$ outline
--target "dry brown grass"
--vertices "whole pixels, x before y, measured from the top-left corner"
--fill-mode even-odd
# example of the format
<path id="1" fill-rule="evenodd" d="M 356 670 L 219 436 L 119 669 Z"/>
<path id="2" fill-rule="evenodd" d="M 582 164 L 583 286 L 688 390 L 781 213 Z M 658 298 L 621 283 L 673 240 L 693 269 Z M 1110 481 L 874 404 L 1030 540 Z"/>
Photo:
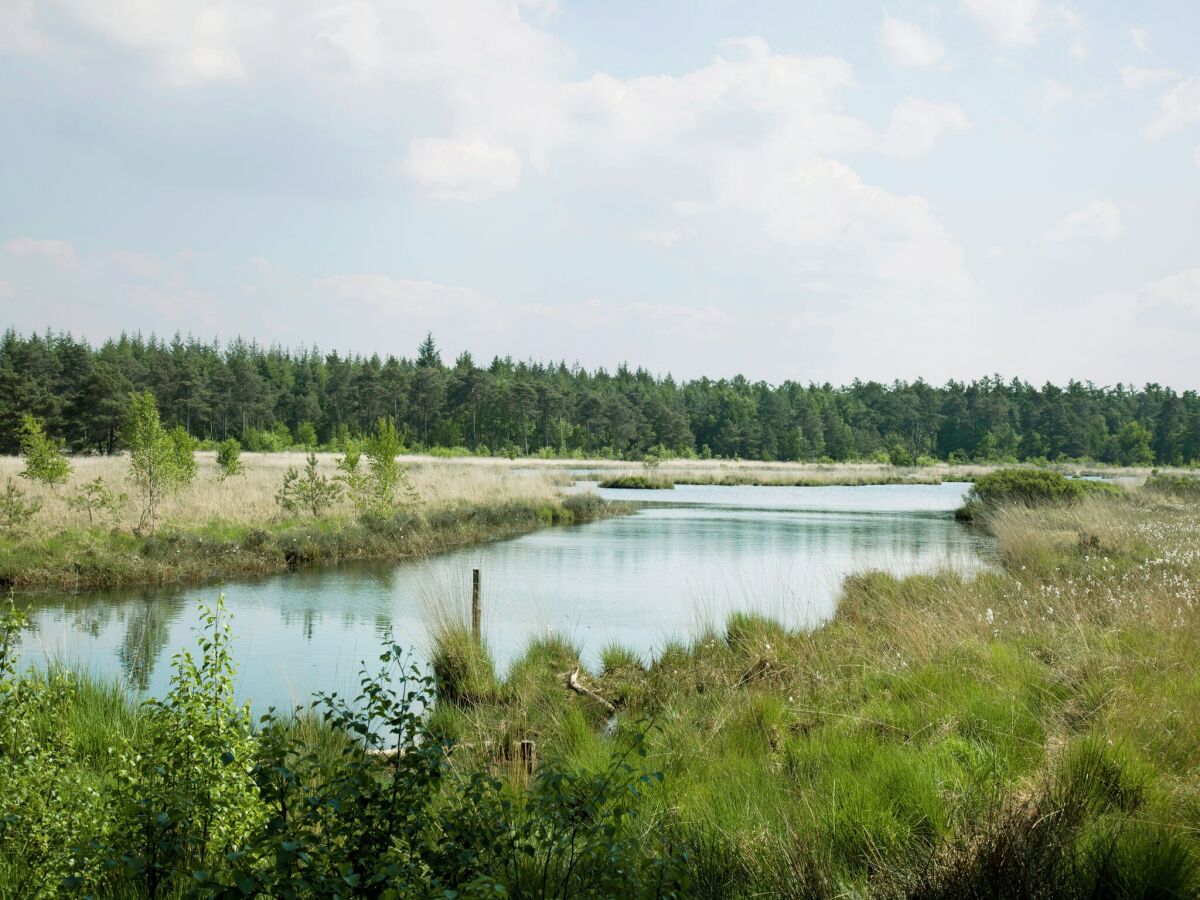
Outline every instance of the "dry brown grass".
<path id="1" fill-rule="evenodd" d="M 165 522 L 185 527 L 197 526 L 216 521 L 245 525 L 270 521 L 281 515 L 274 497 L 289 466 L 304 469 L 305 453 L 243 454 L 244 475 L 220 481 L 216 477 L 214 453 L 198 453 L 199 473 L 193 484 L 165 502 L 162 510 Z M 411 481 L 423 509 L 435 509 L 465 501 L 500 504 L 512 500 L 548 501 L 554 498 L 565 479 L 551 470 L 489 460 L 445 460 L 418 458 L 408 463 Z M 132 529 L 138 522 L 135 490 L 128 480 L 129 464 L 127 456 L 72 458 L 73 471 L 67 484 L 54 490 L 16 477 L 24 466 L 18 457 L 0 457 L 0 484 L 12 477 L 31 499 L 39 500 L 43 506 L 33 523 L 36 529 L 52 531 L 81 524 L 87 515 L 69 509 L 67 501 L 83 483 L 101 476 L 114 492 L 131 494 L 118 524 Z M 335 454 L 318 454 L 320 471 L 330 477 L 336 474 Z"/>

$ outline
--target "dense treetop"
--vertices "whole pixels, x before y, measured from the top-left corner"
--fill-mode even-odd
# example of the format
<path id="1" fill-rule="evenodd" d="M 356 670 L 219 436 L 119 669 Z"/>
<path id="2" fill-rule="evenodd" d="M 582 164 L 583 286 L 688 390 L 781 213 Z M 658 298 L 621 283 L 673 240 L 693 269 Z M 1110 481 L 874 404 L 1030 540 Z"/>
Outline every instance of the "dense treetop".
<path id="1" fill-rule="evenodd" d="M 1131 464 L 1200 462 L 1200 396 L 1156 385 L 1103 387 L 1074 381 L 1063 387 L 987 377 L 968 383 L 856 382 L 843 386 L 702 378 L 682 383 L 623 365 L 613 371 L 498 357 L 481 367 L 466 352 L 447 366 L 432 336 L 422 342 L 415 357 L 345 356 L 312 348 L 290 350 L 237 340 L 227 343 L 123 335 L 96 347 L 65 334 L 23 335 L 9 329 L 0 341 L 0 452 L 17 452 L 24 415 L 33 414 L 72 451 L 109 453 L 121 449 L 121 434 L 132 391 L 151 390 L 166 426 L 180 425 L 198 439 L 219 441 L 234 437 L 251 450 L 343 443 L 347 437 L 368 432 L 380 418 L 394 419 L 410 447 L 467 447 L 478 452 L 641 456 L 657 447 L 674 453 L 773 460 L 855 459 L 878 456 L 988 459 L 1083 458 Z"/>

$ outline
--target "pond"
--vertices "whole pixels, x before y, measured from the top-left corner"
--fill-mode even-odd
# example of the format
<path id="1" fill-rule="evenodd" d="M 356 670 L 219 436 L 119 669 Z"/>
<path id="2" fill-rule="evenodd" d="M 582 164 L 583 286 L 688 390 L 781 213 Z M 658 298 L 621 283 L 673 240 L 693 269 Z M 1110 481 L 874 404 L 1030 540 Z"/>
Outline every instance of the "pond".
<path id="1" fill-rule="evenodd" d="M 18 598 L 30 613 L 36 630 L 23 641 L 23 657 L 28 664 L 65 663 L 104 677 L 120 677 L 138 692 L 164 693 L 170 680 L 172 654 L 193 645 L 198 604 L 222 593 L 233 618 L 239 694 L 261 712 L 270 706 L 289 708 L 317 691 L 353 690 L 361 660 L 374 661 L 388 635 L 425 660 L 432 609 L 469 610 L 471 569 L 482 570 L 484 636 L 500 668 L 509 665 L 533 635 L 558 631 L 577 644 L 587 665 L 611 642 L 629 647 L 648 659 L 671 640 L 686 640 L 707 625 L 721 627 L 732 610 L 758 611 L 796 626 L 813 627 L 833 614 L 841 582 L 849 574 L 875 568 L 904 574 L 950 567 L 967 573 L 987 564 L 988 543 L 952 519 L 969 484 L 796 487 L 679 486 L 671 491 L 600 491 L 602 496 L 642 503 L 634 514 L 572 527 L 557 527 L 424 560 L 400 564 L 347 566 L 209 586 Z"/>

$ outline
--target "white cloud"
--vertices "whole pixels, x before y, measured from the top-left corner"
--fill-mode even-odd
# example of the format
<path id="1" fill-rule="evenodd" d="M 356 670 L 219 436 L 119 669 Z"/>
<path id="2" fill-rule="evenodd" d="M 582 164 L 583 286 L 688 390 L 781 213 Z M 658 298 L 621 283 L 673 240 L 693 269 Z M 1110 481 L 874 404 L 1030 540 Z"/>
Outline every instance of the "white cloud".
<path id="1" fill-rule="evenodd" d="M 71 270 L 77 268 L 78 260 L 73 245 L 67 242 L 51 239 L 38 239 L 27 237 L 20 237 L 9 240 L 5 245 L 6 252 L 16 257 L 35 257 L 46 261 L 58 268 Z"/>
<path id="2" fill-rule="evenodd" d="M 1138 318 L 1140 323 L 1154 326 L 1173 327 L 1184 325 L 1200 325 L 1200 268 L 1189 268 L 1146 285 L 1138 294 Z"/>
<path id="3" fill-rule="evenodd" d="M 843 58 L 773 53 L 764 38 L 752 36 L 723 41 L 711 63 L 678 74 L 619 77 L 602 71 L 571 79 L 572 54 L 560 41 L 522 16 L 552 14 L 543 3 L 535 11 L 505 0 L 467 0 L 321 3 L 311 0 L 177 0 L 169 12 L 136 13 L 142 0 L 63 0 L 62 12 L 42 34 L 100 86 L 157 102 L 186 103 L 171 90 L 203 94 L 207 83 L 225 82 L 229 96 L 260 101 L 257 91 L 288 98 L 279 108 L 314 116 L 323 135 L 345 132 L 387 148 L 391 170 L 431 196 L 464 202 L 481 201 L 540 178 L 598 206 L 618 194 L 642 217 L 624 230 L 708 262 L 727 251 L 779 267 L 781 289 L 803 297 L 873 297 L 888 304 L 973 291 L 960 246 L 922 197 L 897 194 L 865 181 L 852 166 L 854 156 L 880 150 L 907 158 L 929 153 L 941 136 L 971 126 L 959 105 L 910 98 L 896 105 L 883 132 L 845 109 L 855 72 Z M 388 303 L 437 303 L 487 316 L 491 300 L 436 291 L 423 282 L 383 283 L 367 279 L 355 290 Z M 99 78 L 115 57 L 121 78 Z"/>
<path id="4" fill-rule="evenodd" d="M 1168 69 L 1143 67 L 1127 65 L 1120 68 L 1120 75 L 1124 86 L 1129 90 L 1138 91 L 1166 81 L 1174 80 L 1178 77 L 1176 73 Z"/>
<path id="5" fill-rule="evenodd" d="M 1071 101 L 1075 96 L 1073 88 L 1052 79 L 1045 79 L 1034 93 L 1038 109 L 1045 114 L 1051 112 L 1056 108 Z"/>
<path id="6" fill-rule="evenodd" d="M 1097 199 L 1068 214 L 1056 224 L 1045 231 L 1042 240 L 1047 243 L 1056 243 L 1089 240 L 1110 241 L 1118 237 L 1123 231 L 1119 209 L 1111 202 Z"/>
<path id="7" fill-rule="evenodd" d="M 1144 52 L 1148 49 L 1149 34 L 1146 28 L 1139 26 L 1135 26 L 1130 29 L 1129 36 L 1134 48 L 1140 52 Z"/>
<path id="8" fill-rule="evenodd" d="M 670 228 L 656 230 L 646 229 L 637 231 L 632 235 L 636 240 L 664 249 L 669 249 L 675 246 L 682 239 L 683 235 L 679 229 Z"/>
<path id="9" fill-rule="evenodd" d="M 1200 77 L 1193 77 L 1180 82 L 1160 98 L 1158 115 L 1147 128 L 1147 135 L 1154 140 L 1160 139 L 1171 133 L 1200 121 Z"/>
<path id="10" fill-rule="evenodd" d="M 161 272 L 161 267 L 156 259 L 146 254 L 125 250 L 112 253 L 112 260 L 121 271 L 136 278 L 147 279 L 157 276 Z"/>
<path id="11" fill-rule="evenodd" d="M 4 300 L 15 299 L 16 295 L 16 291 L 12 284 L 8 281 L 0 280 L 0 300 Z"/>
<path id="12" fill-rule="evenodd" d="M 1193 155 L 1193 160 L 1196 166 L 1200 168 L 1200 144 L 1195 149 Z"/>
<path id="13" fill-rule="evenodd" d="M 1086 58 L 1087 54 L 1087 49 L 1082 37 L 1076 36 L 1072 41 L 1069 47 L 1069 52 L 1072 57 L 1078 60 L 1082 60 Z"/>
<path id="14" fill-rule="evenodd" d="M 33 0 L 6 0 L 0 7 L 0 49 L 26 54 L 41 54 L 47 49 L 46 43 L 37 26 L 36 14 Z"/>
<path id="15" fill-rule="evenodd" d="M 573 183 L 625 189 L 631 185 L 663 213 L 654 230 L 679 232 L 681 242 L 731 252 L 752 243 L 756 254 L 776 244 L 790 283 L 816 293 L 861 294 L 888 282 L 892 292 L 966 289 L 970 286 L 959 249 L 920 197 L 900 197 L 864 182 L 852 168 L 835 157 L 877 149 L 911 157 L 928 151 L 940 134 L 970 125 L 958 106 L 911 99 L 900 103 L 884 136 L 841 110 L 841 93 L 854 83 L 851 67 L 838 58 L 774 55 L 760 38 L 724 44 L 713 64 L 679 76 L 651 76 L 621 79 L 603 73 L 565 87 L 565 137 L 557 157 L 570 167 Z"/>
<path id="16" fill-rule="evenodd" d="M 901 66 L 928 69 L 938 66 L 944 59 L 945 49 L 941 40 L 929 34 L 917 25 L 887 15 L 881 27 L 880 37 L 882 45 L 894 63 Z"/>
<path id="17" fill-rule="evenodd" d="M 1036 23 L 1040 10 L 1039 0 L 963 0 L 964 7 L 996 42 L 1005 46 L 1025 46 L 1033 43 L 1036 38 Z"/>
<path id="18" fill-rule="evenodd" d="M 445 139 L 427 138 L 411 141 L 407 158 L 402 165 L 402 172 L 420 187 L 435 197 L 468 202 L 480 200 L 515 188 L 520 181 L 522 161 L 512 147 L 479 139 Z"/>
<path id="19" fill-rule="evenodd" d="M 527 333 L 530 329 L 586 335 L 599 328 L 620 333 L 678 334 L 692 341 L 719 341 L 735 317 L 715 307 L 637 302 L 613 303 L 594 299 L 549 305 L 538 303 L 505 303 L 491 295 L 468 288 L 445 285 L 433 282 L 399 279 L 375 272 L 324 277 L 312 282 L 317 295 L 335 295 L 343 309 L 347 302 L 364 306 L 382 321 L 417 321 L 455 330 L 465 327 L 492 334 Z"/>
<path id="20" fill-rule="evenodd" d="M 970 122 L 962 108 L 953 102 L 937 103 L 925 99 L 907 98 L 893 108 L 887 129 L 882 137 L 880 147 L 884 153 L 902 158 L 915 158 L 930 153 L 942 134 L 969 130 Z"/>

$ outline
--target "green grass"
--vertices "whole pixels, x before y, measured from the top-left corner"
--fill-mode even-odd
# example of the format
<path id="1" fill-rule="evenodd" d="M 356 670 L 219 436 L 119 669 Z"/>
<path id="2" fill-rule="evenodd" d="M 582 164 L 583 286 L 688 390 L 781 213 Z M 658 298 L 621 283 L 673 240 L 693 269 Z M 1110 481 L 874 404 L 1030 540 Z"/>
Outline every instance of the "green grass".
<path id="1" fill-rule="evenodd" d="M 461 503 L 420 513 L 400 511 L 392 519 L 367 521 L 339 516 L 316 519 L 286 519 L 249 527 L 215 520 L 196 528 L 163 527 L 148 537 L 97 527 L 72 527 L 56 533 L 0 539 L 0 585 L 21 589 L 51 587 L 73 589 L 196 582 L 236 576 L 259 575 L 356 560 L 417 557 L 495 539 L 513 537 L 545 526 L 583 522 L 624 511 L 623 505 L 606 503 L 593 495 L 578 494 L 547 502 L 512 500 L 500 503 Z"/>
<path id="2" fill-rule="evenodd" d="M 836 619 L 814 633 L 797 632 L 760 615 L 734 614 L 723 628 L 664 648 L 648 665 L 626 648 L 608 646 L 584 683 L 618 705 L 618 736 L 649 720 L 648 754 L 666 780 L 641 814 L 690 852 L 694 896 L 1191 896 L 1199 889 L 1200 841 L 1200 664 L 1193 649 L 1200 634 L 1200 561 L 1190 549 L 1200 509 L 1176 510 L 1102 494 L 1079 506 L 1031 518 L 1024 527 L 1045 545 L 1046 568 L 987 572 L 969 579 L 950 574 L 897 578 L 877 572 L 848 579 Z M 535 741 L 543 758 L 588 769 L 606 754 L 608 712 L 599 702 L 566 691 L 563 676 L 578 662 L 578 651 L 561 640 L 535 643 L 498 684 L 495 702 L 437 710 L 440 724 L 460 740 L 463 765 L 489 761 L 505 772 L 513 739 Z M 1094 520 L 1105 510 L 1128 534 L 1112 537 Z M 1036 512 L 1017 506 L 1015 518 Z"/>

